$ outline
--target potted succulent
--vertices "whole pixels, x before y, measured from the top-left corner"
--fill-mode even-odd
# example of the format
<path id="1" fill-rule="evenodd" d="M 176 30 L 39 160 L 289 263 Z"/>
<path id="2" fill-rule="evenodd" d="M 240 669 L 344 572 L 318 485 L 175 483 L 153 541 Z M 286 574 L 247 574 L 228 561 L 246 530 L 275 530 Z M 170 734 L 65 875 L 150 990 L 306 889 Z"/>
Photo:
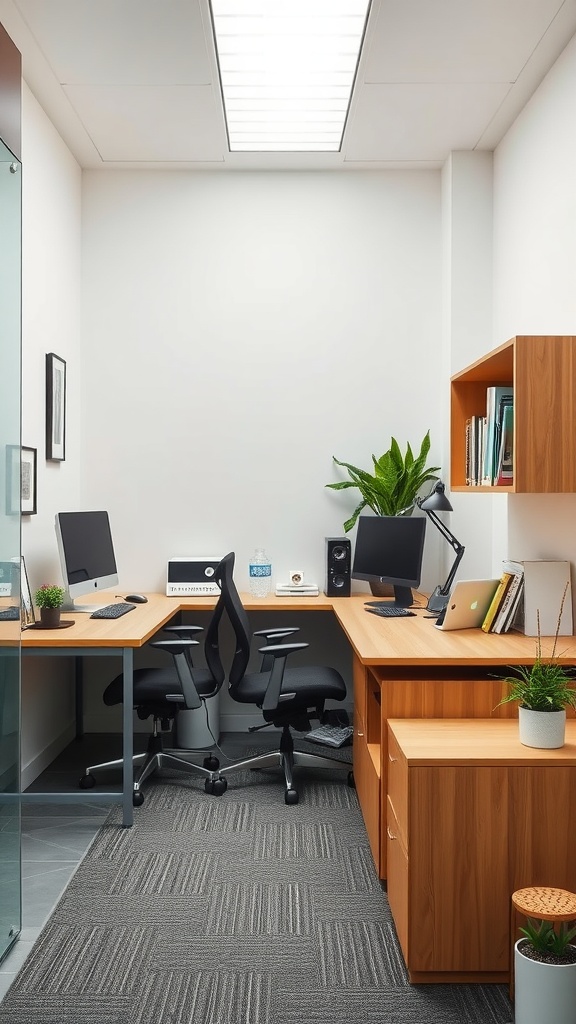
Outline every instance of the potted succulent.
<path id="1" fill-rule="evenodd" d="M 42 625 L 47 628 L 57 628 L 60 624 L 61 609 L 64 599 L 64 592 L 63 588 L 57 585 L 49 584 L 44 584 L 35 592 L 35 604 L 40 610 L 40 620 Z"/>
<path id="2" fill-rule="evenodd" d="M 503 678 L 509 689 L 497 706 L 513 701 L 519 703 L 519 738 L 523 745 L 545 749 L 562 747 L 565 741 L 566 706 L 576 707 L 576 691 L 573 675 L 574 669 L 557 661 L 556 651 L 562 613 L 568 587 L 568 583 L 564 590 L 551 654 L 549 658 L 543 657 L 539 612 L 537 612 L 537 629 L 536 660 L 531 666 L 518 666 L 512 670 L 514 674 Z"/>
<path id="3" fill-rule="evenodd" d="M 576 946 L 571 943 L 576 936 L 576 927 L 569 927 L 564 921 L 554 927 L 552 921 L 528 919 L 525 928 L 519 928 L 523 936 L 516 943 L 514 949 L 515 1018 L 516 1024 L 540 1024 L 544 1021 L 567 1022 L 573 1020 L 576 1007 Z"/>
<path id="4" fill-rule="evenodd" d="M 424 484 L 439 479 L 435 474 L 441 467 L 427 467 L 426 462 L 430 447 L 429 430 L 424 437 L 418 454 L 415 458 L 409 442 L 403 455 L 397 440 L 392 436 L 390 449 L 378 458 L 372 454 L 373 472 L 363 470 L 346 462 L 342 462 L 333 456 L 334 463 L 346 469 L 351 479 L 327 484 L 326 487 L 336 490 L 357 488 L 362 496 L 351 517 L 343 524 L 346 533 L 353 528 L 360 513 L 368 506 L 378 515 L 387 516 L 406 515 L 411 513 L 415 505 L 417 496 Z"/>

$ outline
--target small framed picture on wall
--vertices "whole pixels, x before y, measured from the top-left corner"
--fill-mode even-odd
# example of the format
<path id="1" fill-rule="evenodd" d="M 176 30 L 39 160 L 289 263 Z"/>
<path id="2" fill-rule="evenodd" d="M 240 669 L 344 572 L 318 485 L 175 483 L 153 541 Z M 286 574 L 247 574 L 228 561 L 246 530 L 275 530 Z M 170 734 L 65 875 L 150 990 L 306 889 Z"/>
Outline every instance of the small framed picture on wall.
<path id="1" fill-rule="evenodd" d="M 21 513 L 24 515 L 32 515 L 37 513 L 37 449 L 28 447 L 22 447 L 21 452 Z"/>
<path id="2" fill-rule="evenodd" d="M 66 363 L 62 358 L 53 353 L 48 353 L 46 357 L 46 459 L 54 461 L 65 461 L 66 414 Z"/>

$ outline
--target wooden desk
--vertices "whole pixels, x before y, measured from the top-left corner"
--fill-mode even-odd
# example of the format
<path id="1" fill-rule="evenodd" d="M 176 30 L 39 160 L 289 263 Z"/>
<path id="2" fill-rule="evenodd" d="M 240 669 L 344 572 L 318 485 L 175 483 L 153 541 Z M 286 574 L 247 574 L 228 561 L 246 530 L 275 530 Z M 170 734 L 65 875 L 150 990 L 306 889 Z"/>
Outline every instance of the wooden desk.
<path id="1" fill-rule="evenodd" d="M 291 612 L 296 611 L 333 611 L 353 648 L 355 721 L 354 766 L 356 785 L 376 865 L 382 878 L 386 878 L 386 781 L 388 761 L 386 723 L 388 718 L 488 718 L 503 692 L 503 684 L 490 673 L 503 673 L 508 665 L 533 663 L 536 656 L 535 639 L 513 634 L 495 635 L 472 630 L 445 633 L 436 629 L 422 606 L 415 617 L 384 619 L 365 613 L 364 604 L 370 595 L 360 594 L 350 598 L 304 597 L 276 597 L 256 598 L 241 594 L 247 611 Z M 61 630 L 26 630 L 22 636 L 22 649 L 26 653 L 122 656 L 124 679 L 123 742 L 125 765 L 123 788 L 123 825 L 132 825 L 132 726 L 133 654 L 180 611 L 205 611 L 215 607 L 216 597 L 175 598 L 150 593 L 148 602 L 117 620 L 94 620 L 86 614 L 64 614 L 74 620 L 74 626 Z M 576 637 L 564 637 L 559 640 L 560 659 L 568 664 L 576 664 Z M 516 706 L 506 705 L 494 712 L 494 716 L 517 718 Z M 100 604 L 105 594 L 94 599 Z"/>
<path id="2" fill-rule="evenodd" d="M 513 891 L 533 884 L 576 890 L 576 785 L 576 721 L 567 722 L 566 745 L 549 751 L 520 745 L 517 721 L 391 720 L 388 725 L 390 754 L 387 808 L 388 898 L 411 982 L 508 982 L 513 944 L 518 934 L 511 935 L 510 899 Z"/>
<path id="3" fill-rule="evenodd" d="M 514 633 L 487 634 L 478 629 L 447 632 L 437 630 L 423 608 L 414 617 L 382 619 L 366 613 L 363 608 L 364 597 L 333 600 L 334 612 L 353 648 L 354 704 L 354 777 L 375 863 L 381 879 L 387 878 L 386 807 L 388 756 L 387 720 L 393 718 L 518 719 L 516 704 L 495 707 L 507 689 L 498 676 L 506 674 L 508 666 L 533 664 L 536 659 L 536 639 Z M 559 660 L 568 665 L 576 665 L 576 637 L 561 637 L 558 642 Z M 543 638 L 543 655 L 552 651 L 552 641 Z M 575 712 L 569 708 L 567 714 L 573 717 Z"/>

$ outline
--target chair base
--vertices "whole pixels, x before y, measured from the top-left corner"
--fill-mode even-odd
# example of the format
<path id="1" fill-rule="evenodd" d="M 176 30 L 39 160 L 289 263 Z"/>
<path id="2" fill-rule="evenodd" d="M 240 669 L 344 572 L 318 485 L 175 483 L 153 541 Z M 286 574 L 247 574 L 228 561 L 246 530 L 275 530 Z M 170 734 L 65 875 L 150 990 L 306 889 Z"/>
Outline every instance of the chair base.
<path id="1" fill-rule="evenodd" d="M 143 803 L 142 784 L 161 768 L 171 768 L 189 774 L 200 774 L 209 779 L 219 767 L 218 759 L 209 751 L 204 750 L 184 751 L 170 748 L 164 750 L 161 732 L 157 728 L 156 721 L 154 732 L 149 738 L 147 751 L 133 756 L 132 763 L 134 772 L 133 793 L 133 804 L 138 807 Z M 79 782 L 80 789 L 92 788 L 95 784 L 94 772 L 123 769 L 124 763 L 123 758 L 87 767 Z M 204 764 L 199 764 L 190 758 L 204 755 Z"/>
<path id="2" fill-rule="evenodd" d="M 248 757 L 222 767 L 212 773 L 211 784 L 220 779 L 225 780 L 226 775 L 246 769 L 255 770 L 269 768 L 279 768 L 283 770 L 285 786 L 285 803 L 295 805 L 298 801 L 298 793 L 294 785 L 293 771 L 295 767 L 344 770 L 348 772 L 348 783 L 353 786 L 352 763 L 344 760 L 294 749 L 293 738 L 289 726 L 284 726 L 279 749 Z M 211 788 L 207 781 L 206 792 L 214 792 L 219 796 L 219 790 Z"/>

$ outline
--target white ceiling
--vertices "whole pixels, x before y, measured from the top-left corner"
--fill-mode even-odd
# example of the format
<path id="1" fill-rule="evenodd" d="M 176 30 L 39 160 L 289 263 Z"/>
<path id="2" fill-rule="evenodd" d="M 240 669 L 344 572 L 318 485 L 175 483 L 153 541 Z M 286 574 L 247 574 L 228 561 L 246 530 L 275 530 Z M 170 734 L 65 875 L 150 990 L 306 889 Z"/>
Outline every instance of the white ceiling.
<path id="1" fill-rule="evenodd" d="M 335 154 L 229 154 L 207 0 L 0 0 L 0 20 L 22 53 L 24 79 L 83 168 L 261 169 L 323 169 L 438 168 L 452 150 L 493 149 L 576 31 L 576 0 L 373 0 L 342 152 Z"/>

